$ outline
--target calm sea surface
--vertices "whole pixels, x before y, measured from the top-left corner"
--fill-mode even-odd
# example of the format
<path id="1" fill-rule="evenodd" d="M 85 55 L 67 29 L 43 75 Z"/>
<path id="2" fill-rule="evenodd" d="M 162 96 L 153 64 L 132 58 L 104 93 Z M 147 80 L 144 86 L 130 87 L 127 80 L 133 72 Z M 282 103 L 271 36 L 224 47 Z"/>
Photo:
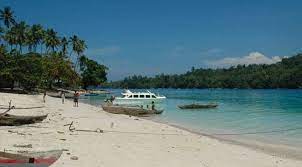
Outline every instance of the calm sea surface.
<path id="1" fill-rule="evenodd" d="M 302 90 L 257 90 L 223 89 L 188 89 L 184 90 L 176 89 L 153 89 L 152 92 L 158 93 L 166 96 L 167 98 L 164 102 L 156 106 L 165 110 L 163 114 L 157 116 L 153 116 L 151 119 L 176 125 L 198 132 L 216 136 L 226 137 L 234 139 L 247 139 L 251 141 L 280 144 L 288 146 L 302 149 Z M 215 109 L 191 110 L 179 110 L 176 105 L 195 103 L 210 103 L 211 101 L 220 105 Z M 95 105 L 100 105 L 106 96 L 97 96 L 95 97 L 84 97 L 83 101 Z M 122 90 L 110 90 L 114 95 L 119 96 Z M 132 90 L 135 91 L 144 91 L 142 90 Z"/>

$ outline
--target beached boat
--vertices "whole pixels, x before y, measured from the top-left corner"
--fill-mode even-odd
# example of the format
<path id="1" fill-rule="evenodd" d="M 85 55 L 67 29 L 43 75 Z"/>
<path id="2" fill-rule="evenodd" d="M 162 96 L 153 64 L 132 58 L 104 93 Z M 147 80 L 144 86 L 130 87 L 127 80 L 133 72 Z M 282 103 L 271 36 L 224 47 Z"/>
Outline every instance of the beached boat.
<path id="1" fill-rule="evenodd" d="M 35 152 L 17 153 L 12 153 L 4 152 L 0 151 L 0 167 L 48 167 L 58 160 L 60 157 L 62 153 L 62 150 L 50 150 L 52 151 L 39 152 Z"/>
<path id="2" fill-rule="evenodd" d="M 154 114 L 160 114 L 164 111 L 162 110 L 152 110 L 144 109 L 140 107 L 134 106 L 126 106 L 114 105 L 110 105 L 104 104 L 106 105 L 102 105 L 102 107 L 104 110 L 104 111 L 115 114 L 121 114 L 137 116 L 141 115 Z"/>
<path id="3" fill-rule="evenodd" d="M 26 124 L 31 124 L 41 122 L 47 117 L 47 115 L 35 116 L 20 116 L 8 114 L 7 114 L 0 116 L 0 126 L 18 126 Z"/>
<path id="4" fill-rule="evenodd" d="M 145 92 L 132 92 L 129 90 L 125 90 L 125 92 L 121 93 L 122 95 L 122 97 L 115 97 L 114 101 L 112 101 L 116 104 L 122 104 L 145 103 L 147 102 L 150 103 L 153 101 L 154 102 L 160 102 L 165 99 L 166 99 L 166 97 L 161 95 L 156 95 L 156 94 L 149 91 Z"/>
<path id="5" fill-rule="evenodd" d="M 215 108 L 219 105 L 216 104 L 191 104 L 187 105 L 179 105 L 178 107 L 181 109 L 202 109 Z"/>

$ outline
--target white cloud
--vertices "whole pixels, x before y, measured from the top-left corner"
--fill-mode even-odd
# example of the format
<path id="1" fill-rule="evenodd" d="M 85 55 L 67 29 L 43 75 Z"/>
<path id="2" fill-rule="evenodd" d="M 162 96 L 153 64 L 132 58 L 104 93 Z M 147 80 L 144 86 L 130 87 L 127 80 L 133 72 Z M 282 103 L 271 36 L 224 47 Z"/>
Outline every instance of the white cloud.
<path id="1" fill-rule="evenodd" d="M 214 61 L 209 61 L 206 63 L 210 66 L 215 67 L 226 67 L 233 66 L 241 64 L 241 65 L 246 64 L 244 65 L 257 64 L 271 64 L 279 62 L 283 59 L 282 58 L 278 56 L 271 57 L 271 58 L 266 56 L 261 53 L 257 52 L 253 52 L 248 55 L 248 56 L 232 58 L 229 57 Z"/>

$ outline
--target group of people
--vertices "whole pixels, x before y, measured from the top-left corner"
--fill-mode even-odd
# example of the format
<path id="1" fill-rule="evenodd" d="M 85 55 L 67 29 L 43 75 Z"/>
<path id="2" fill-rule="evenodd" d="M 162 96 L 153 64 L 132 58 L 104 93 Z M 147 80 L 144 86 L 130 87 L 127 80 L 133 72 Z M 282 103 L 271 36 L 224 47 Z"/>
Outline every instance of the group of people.
<path id="1" fill-rule="evenodd" d="M 80 94 L 76 91 L 74 93 L 73 99 L 74 103 L 74 107 L 78 107 L 78 103 Z M 65 92 L 63 91 L 61 91 L 60 96 L 62 100 L 62 104 L 64 104 L 65 100 Z M 43 96 L 43 100 L 44 104 L 46 101 L 46 95 L 47 95 L 46 91 L 44 91 Z"/>

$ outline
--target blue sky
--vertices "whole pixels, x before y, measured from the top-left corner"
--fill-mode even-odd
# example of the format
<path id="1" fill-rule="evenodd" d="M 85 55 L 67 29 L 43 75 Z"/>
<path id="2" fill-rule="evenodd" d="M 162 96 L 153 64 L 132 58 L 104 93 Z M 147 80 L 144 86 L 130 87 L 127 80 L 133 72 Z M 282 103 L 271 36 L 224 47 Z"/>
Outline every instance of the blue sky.
<path id="1" fill-rule="evenodd" d="M 87 56 L 105 64 L 110 68 L 109 75 L 109 80 L 116 80 L 132 74 L 153 75 L 161 73 L 181 73 L 193 67 L 218 67 L 244 63 L 272 63 L 279 60 L 277 57 L 290 56 L 302 50 L 302 14 L 301 9 L 302 1 L 296 0 L 285 1 L 281 0 L 198 0 L 151 0 L 147 1 L 141 0 L 88 0 L 84 1 L 70 0 L 0 0 L 0 7 L 11 6 L 19 20 L 24 20 L 30 24 L 40 23 L 47 27 L 53 28 L 62 35 L 71 35 L 76 34 L 85 39 L 88 45 Z"/>

